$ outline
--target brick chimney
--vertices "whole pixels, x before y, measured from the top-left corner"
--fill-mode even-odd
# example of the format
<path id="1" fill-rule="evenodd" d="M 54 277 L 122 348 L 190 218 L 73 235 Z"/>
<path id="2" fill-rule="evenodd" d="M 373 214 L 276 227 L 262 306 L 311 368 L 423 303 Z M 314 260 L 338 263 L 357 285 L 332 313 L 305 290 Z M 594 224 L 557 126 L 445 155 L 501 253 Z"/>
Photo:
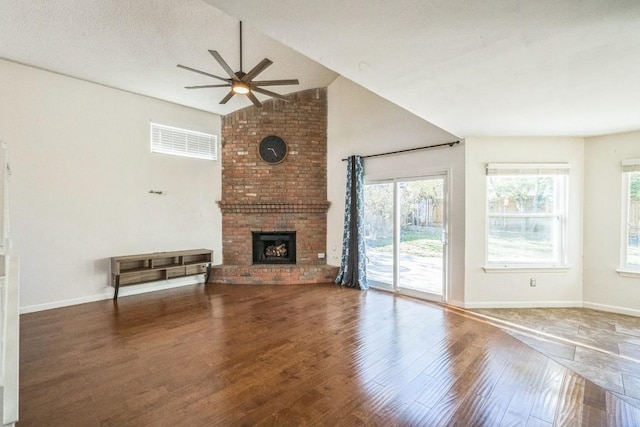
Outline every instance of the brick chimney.
<path id="1" fill-rule="evenodd" d="M 326 250 L 326 214 L 329 207 L 326 188 L 327 114 L 327 88 L 319 88 L 288 95 L 288 102 L 272 99 L 264 102 L 261 108 L 251 106 L 222 117 L 222 199 L 218 203 L 222 212 L 222 233 L 223 265 L 215 267 L 210 282 L 217 283 L 285 284 L 333 282 L 337 274 L 337 267 L 326 266 L 326 258 L 319 258 Z M 296 265 L 254 265 L 252 254 L 252 232 L 296 232 Z M 270 164 L 261 159 L 258 151 L 259 141 L 268 136 L 279 136 L 288 146 L 288 156 L 280 164 Z"/>

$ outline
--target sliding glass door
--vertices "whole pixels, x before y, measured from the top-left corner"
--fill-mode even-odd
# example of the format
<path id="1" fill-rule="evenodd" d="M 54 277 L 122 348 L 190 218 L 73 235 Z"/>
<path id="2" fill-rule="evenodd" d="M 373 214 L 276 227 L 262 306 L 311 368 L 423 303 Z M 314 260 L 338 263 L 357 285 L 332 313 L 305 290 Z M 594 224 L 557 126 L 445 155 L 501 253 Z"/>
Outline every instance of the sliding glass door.
<path id="1" fill-rule="evenodd" d="M 365 234 L 367 261 L 367 276 L 370 286 L 387 290 L 394 290 L 395 279 L 394 260 L 394 193 L 395 187 L 394 183 L 386 182 L 387 183 L 367 184 L 364 188 L 365 210 Z"/>
<path id="2" fill-rule="evenodd" d="M 365 185 L 365 219 L 367 250 L 367 273 L 370 285 L 377 288 L 399 292 L 427 299 L 443 301 L 446 289 L 446 245 L 447 203 L 445 183 L 445 174 L 410 180 L 397 180 Z"/>

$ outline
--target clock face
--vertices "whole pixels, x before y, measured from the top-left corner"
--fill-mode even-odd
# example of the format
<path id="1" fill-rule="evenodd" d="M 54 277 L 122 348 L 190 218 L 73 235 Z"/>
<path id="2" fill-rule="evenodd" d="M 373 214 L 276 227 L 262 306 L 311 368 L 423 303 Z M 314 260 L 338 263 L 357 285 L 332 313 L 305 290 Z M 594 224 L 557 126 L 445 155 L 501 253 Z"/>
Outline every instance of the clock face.
<path id="1" fill-rule="evenodd" d="M 265 161 L 269 163 L 276 164 L 282 162 L 285 158 L 287 154 L 288 150 L 287 146 L 283 139 L 277 136 L 267 136 L 260 142 L 259 147 L 259 153 L 261 158 Z"/>

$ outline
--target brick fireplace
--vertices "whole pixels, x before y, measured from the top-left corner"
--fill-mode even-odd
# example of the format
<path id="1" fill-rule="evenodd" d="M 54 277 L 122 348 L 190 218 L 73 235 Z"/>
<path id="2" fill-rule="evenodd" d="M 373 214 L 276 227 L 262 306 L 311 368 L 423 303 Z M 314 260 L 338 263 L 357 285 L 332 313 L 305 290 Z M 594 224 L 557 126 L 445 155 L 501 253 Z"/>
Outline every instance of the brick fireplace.
<path id="1" fill-rule="evenodd" d="M 262 108 L 248 107 L 225 116 L 222 120 L 222 198 L 218 203 L 222 212 L 222 240 L 223 264 L 213 268 L 210 283 L 278 284 L 326 283 L 335 280 L 338 267 L 326 266 L 326 259 L 317 256 L 326 252 L 326 214 L 329 207 L 326 190 L 327 108 L 327 94 L 326 87 L 299 92 L 288 96 L 288 102 L 273 99 L 264 102 Z M 253 254 L 254 233 L 274 233 L 279 232 L 295 233 L 295 263 L 255 263 Z M 282 163 L 272 164 L 264 161 L 259 157 L 258 146 L 263 138 L 272 135 L 282 138 L 288 146 L 288 155 Z"/>

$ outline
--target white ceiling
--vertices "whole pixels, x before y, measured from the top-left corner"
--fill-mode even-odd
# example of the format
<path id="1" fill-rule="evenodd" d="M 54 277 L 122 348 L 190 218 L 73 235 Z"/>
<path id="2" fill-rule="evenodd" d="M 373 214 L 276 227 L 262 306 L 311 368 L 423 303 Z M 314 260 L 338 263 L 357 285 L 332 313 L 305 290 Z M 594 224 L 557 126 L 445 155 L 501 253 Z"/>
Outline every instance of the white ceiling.
<path id="1" fill-rule="evenodd" d="M 208 49 L 217 50 L 234 70 L 239 69 L 239 20 L 229 16 L 200 0 L 0 0 L 0 57 L 82 79 L 223 115 L 252 104 L 245 96 L 236 96 L 224 106 L 218 103 L 228 92 L 227 88 L 187 90 L 184 86 L 222 83 L 217 80 L 178 68 L 177 63 L 224 77 L 228 76 L 209 53 Z M 337 74 L 283 45 L 258 32 L 247 23 L 243 23 L 243 66 L 245 73 L 265 57 L 275 62 L 259 76 L 259 80 L 299 78 L 301 84 L 297 86 L 274 86 L 267 89 L 284 94 L 310 88 L 327 86 L 336 78 Z M 267 97 L 256 94 L 261 101 Z"/>
<path id="2" fill-rule="evenodd" d="M 403 0 L 383 1 L 361 0 L 192 0 L 3 0 L 0 4 L 0 57 L 134 92 L 221 114 L 249 105 L 249 100 L 237 96 L 224 107 L 216 104 L 226 93 L 226 89 L 185 90 L 182 86 L 215 83 L 212 79 L 176 68 L 178 63 L 225 76 L 206 49 L 217 49 L 234 69 L 238 68 L 238 19 L 244 20 L 244 71 L 267 56 L 275 63 L 260 76 L 260 80 L 298 78 L 302 85 L 271 88 L 279 94 L 327 85 L 340 74 L 426 120 L 460 137 L 491 135 L 561 135 L 584 136 L 640 130 L 640 1 L 636 0 Z"/>

